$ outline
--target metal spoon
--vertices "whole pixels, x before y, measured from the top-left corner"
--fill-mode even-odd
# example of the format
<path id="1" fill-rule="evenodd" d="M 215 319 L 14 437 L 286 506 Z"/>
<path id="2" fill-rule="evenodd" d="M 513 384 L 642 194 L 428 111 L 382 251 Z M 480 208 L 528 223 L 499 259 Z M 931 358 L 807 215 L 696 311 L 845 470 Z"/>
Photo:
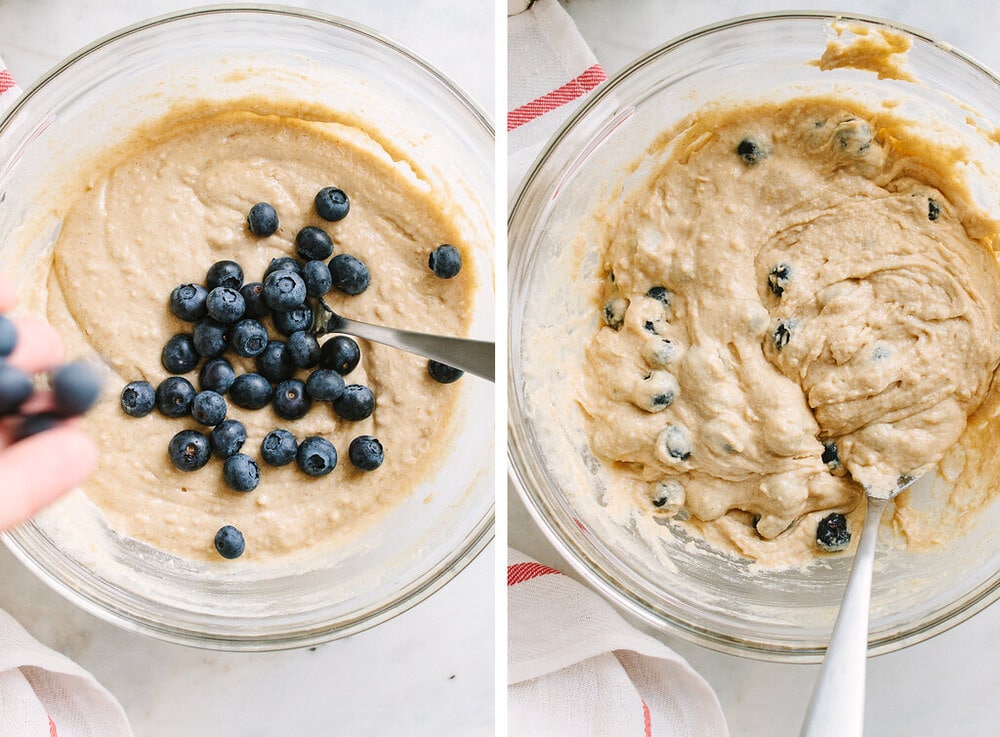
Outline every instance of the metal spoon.
<path id="1" fill-rule="evenodd" d="M 414 353 L 486 379 L 493 382 L 495 375 L 495 344 L 491 342 L 421 333 L 372 324 L 343 317 L 331 310 L 324 302 L 320 304 L 330 316 L 327 320 L 318 322 L 313 332 L 318 335 L 334 332 L 358 337 Z"/>
<path id="2" fill-rule="evenodd" d="M 800 733 L 800 737 L 860 737 L 863 733 L 865 694 L 865 682 L 871 588 L 876 541 L 880 522 L 888 502 L 917 481 L 914 476 L 901 476 L 896 488 L 884 497 L 868 493 L 866 516 L 854 562 L 834 628 Z"/>

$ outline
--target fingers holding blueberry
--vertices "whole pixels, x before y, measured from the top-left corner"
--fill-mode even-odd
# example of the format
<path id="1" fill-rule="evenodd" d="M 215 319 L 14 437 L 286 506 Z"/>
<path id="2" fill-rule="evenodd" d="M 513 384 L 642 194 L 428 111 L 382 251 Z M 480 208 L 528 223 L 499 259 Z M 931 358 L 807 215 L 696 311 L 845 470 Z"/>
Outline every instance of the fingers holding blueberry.
<path id="1" fill-rule="evenodd" d="M 52 326 L 41 320 L 0 315 L 0 473 L 5 493 L 0 502 L 0 531 L 22 521 L 85 479 L 96 465 L 96 446 L 81 429 L 65 422 L 88 412 L 101 396 L 102 376 L 95 366 L 83 361 L 62 364 L 63 348 L 60 337 Z M 0 311 L 12 308 L 16 301 L 12 282 L 0 276 Z M 54 456 L 60 458 L 58 465 L 50 462 Z"/>

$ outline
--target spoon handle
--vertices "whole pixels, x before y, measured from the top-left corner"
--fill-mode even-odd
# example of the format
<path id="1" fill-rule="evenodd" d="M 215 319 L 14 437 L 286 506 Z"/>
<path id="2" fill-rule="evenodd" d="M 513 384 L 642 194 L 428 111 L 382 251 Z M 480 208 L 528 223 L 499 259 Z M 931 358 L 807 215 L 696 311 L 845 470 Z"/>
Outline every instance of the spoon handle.
<path id="1" fill-rule="evenodd" d="M 329 320 L 327 331 L 347 334 L 405 350 L 448 365 L 491 381 L 495 379 L 495 344 L 492 342 L 428 334 L 375 325 L 335 315 Z"/>
<path id="2" fill-rule="evenodd" d="M 840 610 L 800 733 L 800 737 L 862 737 L 864 722 L 865 684 L 869 615 L 875 546 L 879 524 L 888 500 L 868 497 L 865 523 Z"/>

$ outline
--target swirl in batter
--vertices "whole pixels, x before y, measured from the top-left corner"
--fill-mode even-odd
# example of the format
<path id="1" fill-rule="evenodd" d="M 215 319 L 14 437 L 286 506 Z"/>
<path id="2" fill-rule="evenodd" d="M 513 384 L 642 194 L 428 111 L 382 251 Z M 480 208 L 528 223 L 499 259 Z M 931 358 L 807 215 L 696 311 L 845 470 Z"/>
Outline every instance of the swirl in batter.
<path id="1" fill-rule="evenodd" d="M 869 112 L 837 98 L 804 98 L 781 104 L 704 111 L 662 139 L 670 157 L 609 216 L 603 238 L 603 323 L 589 342 L 582 399 L 592 451 L 613 470 L 635 502 L 652 513 L 675 516 L 704 533 L 717 524 L 739 552 L 754 556 L 763 541 L 796 534 L 814 539 L 818 521 L 827 513 L 853 511 L 865 490 L 885 496 L 901 479 L 931 471 L 964 431 L 968 417 L 988 396 L 1000 358 L 1000 273 L 992 248 L 994 225 L 974 210 L 954 175 L 955 151 L 939 151 L 910 137 L 888 111 Z"/>

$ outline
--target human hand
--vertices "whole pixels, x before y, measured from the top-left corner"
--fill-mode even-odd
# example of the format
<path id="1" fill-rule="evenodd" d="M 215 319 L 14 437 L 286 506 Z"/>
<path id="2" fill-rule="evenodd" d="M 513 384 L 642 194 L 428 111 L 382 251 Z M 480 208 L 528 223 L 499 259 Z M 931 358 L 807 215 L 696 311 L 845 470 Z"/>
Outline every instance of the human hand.
<path id="1" fill-rule="evenodd" d="M 0 419 L 0 530 L 7 529 L 29 517 L 84 480 L 97 464 L 97 450 L 93 442 L 79 427 L 79 420 L 71 419 L 61 422 L 52 429 L 14 443 L 13 424 L 10 419 Z M 18 345 L 6 362 L 29 373 L 44 371 L 55 367 L 62 361 L 64 352 L 60 337 L 52 326 L 42 320 L 17 317 L 14 321 L 18 330 Z M 0 274 L 0 314 L 9 311 L 17 301 L 14 283 Z M 27 412 L 44 411 L 50 408 L 51 398 L 43 394 L 37 394 L 22 409 Z"/>

